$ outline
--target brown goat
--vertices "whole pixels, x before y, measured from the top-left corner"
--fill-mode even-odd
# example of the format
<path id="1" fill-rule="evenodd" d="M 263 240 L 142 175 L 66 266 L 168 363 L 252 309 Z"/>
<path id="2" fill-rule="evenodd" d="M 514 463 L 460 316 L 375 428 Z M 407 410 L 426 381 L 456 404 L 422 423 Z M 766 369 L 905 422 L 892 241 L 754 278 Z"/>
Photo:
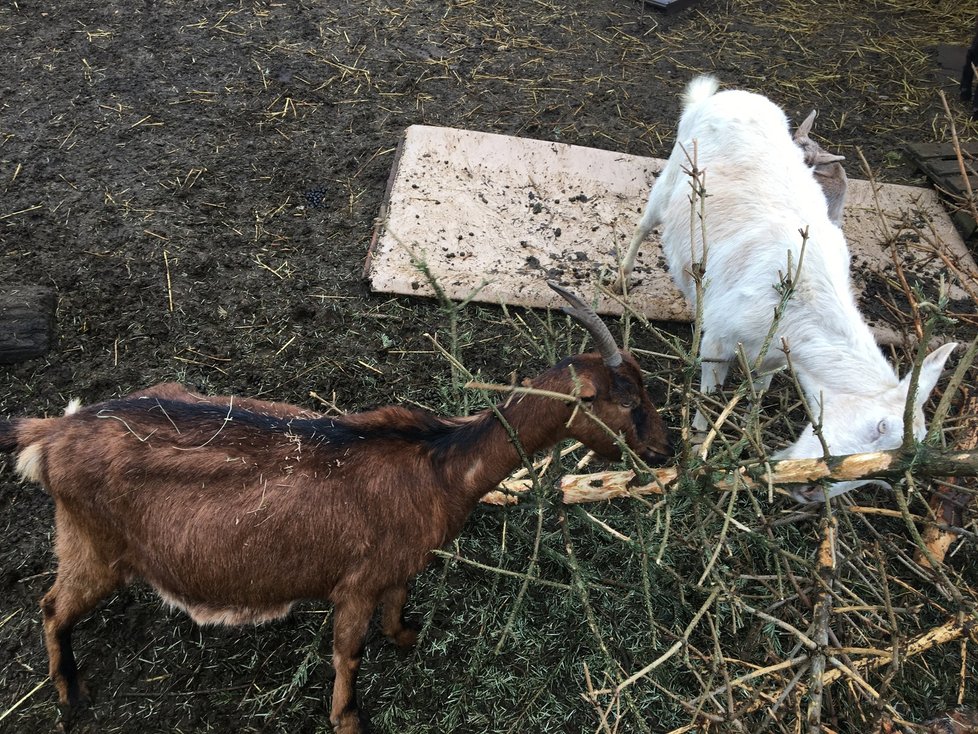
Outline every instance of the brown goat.
<path id="1" fill-rule="evenodd" d="M 333 661 L 335 673 L 330 720 L 339 732 L 361 731 L 354 689 L 368 623 L 376 606 L 382 605 L 381 631 L 401 647 L 413 644 L 417 634 L 401 618 L 409 580 L 429 562 L 431 552 L 456 536 L 478 500 L 521 462 L 512 434 L 529 454 L 573 436 L 607 459 L 620 459 L 622 442 L 649 464 L 660 464 L 671 452 L 665 428 L 643 385 L 641 370 L 633 357 L 620 351 L 602 321 L 573 295 L 557 289 L 575 308 L 564 308 L 594 335 L 601 351 L 567 358 L 527 383 L 534 388 L 570 396 L 566 401 L 533 394 L 515 395 L 496 408 L 467 417 L 441 418 L 420 410 L 392 406 L 340 417 L 324 417 L 291 405 L 228 397 L 203 397 L 171 382 L 84 408 L 72 406 L 62 418 L 0 420 L 0 450 L 17 453 L 17 472 L 45 487 L 55 501 L 57 578 L 41 603 L 51 676 L 69 713 L 85 696 L 70 644 L 73 625 L 114 589 L 135 579 L 146 579 L 168 603 L 187 611 L 197 623 L 253 624 L 285 615 L 297 599 L 328 599 L 334 604 Z"/>

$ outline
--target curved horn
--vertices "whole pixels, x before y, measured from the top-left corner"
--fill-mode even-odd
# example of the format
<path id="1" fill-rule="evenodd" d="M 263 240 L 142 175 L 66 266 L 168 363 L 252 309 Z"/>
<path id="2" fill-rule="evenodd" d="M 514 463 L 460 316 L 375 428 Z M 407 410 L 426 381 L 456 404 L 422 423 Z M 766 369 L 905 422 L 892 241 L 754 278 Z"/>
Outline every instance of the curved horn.
<path id="1" fill-rule="evenodd" d="M 615 368 L 622 364 L 622 356 L 614 338 L 608 328 L 591 307 L 574 294 L 552 281 L 547 281 L 549 287 L 563 297 L 571 306 L 562 306 L 562 311 L 570 316 L 588 331 L 595 340 L 597 348 L 608 367 Z"/>

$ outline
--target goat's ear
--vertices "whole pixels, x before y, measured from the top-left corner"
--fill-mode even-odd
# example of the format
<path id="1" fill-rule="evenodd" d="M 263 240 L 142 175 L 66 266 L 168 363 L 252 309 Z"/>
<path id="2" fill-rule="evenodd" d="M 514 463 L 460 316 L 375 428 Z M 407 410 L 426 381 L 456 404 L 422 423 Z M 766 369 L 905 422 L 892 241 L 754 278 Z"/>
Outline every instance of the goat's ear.
<path id="1" fill-rule="evenodd" d="M 576 382 L 576 394 L 579 399 L 586 401 L 592 401 L 595 399 L 597 392 L 595 385 L 589 376 L 585 375 L 578 375 Z"/>
<path id="2" fill-rule="evenodd" d="M 940 347 L 931 352 L 923 361 L 921 368 L 915 405 L 920 406 L 925 402 L 936 385 L 943 371 L 946 361 L 958 344 L 957 342 L 951 342 Z M 909 374 L 903 380 L 909 389 L 910 374 Z"/>
<path id="3" fill-rule="evenodd" d="M 818 152 L 814 156 L 813 165 L 822 165 L 831 163 L 840 162 L 845 160 L 845 156 L 831 154 L 819 148 Z"/>

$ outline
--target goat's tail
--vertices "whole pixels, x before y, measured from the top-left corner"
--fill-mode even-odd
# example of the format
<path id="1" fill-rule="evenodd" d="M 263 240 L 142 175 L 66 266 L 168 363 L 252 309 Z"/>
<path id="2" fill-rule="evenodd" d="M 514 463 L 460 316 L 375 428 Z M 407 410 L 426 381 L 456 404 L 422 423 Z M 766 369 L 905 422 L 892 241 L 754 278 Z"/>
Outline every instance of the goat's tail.
<path id="1" fill-rule="evenodd" d="M 16 432 L 16 426 L 15 421 L 6 419 L 0 419 L 0 453 L 14 453 L 18 448 L 18 444 Z"/>
<path id="2" fill-rule="evenodd" d="M 684 107 L 687 109 L 699 104 L 714 95 L 717 91 L 719 87 L 719 82 L 717 78 L 711 75 L 703 75 L 693 79 L 688 85 L 683 95 Z"/>
<path id="3" fill-rule="evenodd" d="M 0 454 L 4 453 L 15 454 L 14 470 L 22 479 L 42 483 L 44 462 L 43 447 L 42 443 L 37 442 L 24 446 L 23 441 L 23 435 L 19 435 L 18 426 L 25 419 L 0 419 Z"/>

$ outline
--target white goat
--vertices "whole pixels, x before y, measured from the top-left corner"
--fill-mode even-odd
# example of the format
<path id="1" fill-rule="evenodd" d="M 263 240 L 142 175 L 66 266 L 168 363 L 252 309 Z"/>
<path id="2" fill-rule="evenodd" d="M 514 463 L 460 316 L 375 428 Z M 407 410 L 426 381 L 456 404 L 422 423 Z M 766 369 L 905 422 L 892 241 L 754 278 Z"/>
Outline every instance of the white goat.
<path id="1" fill-rule="evenodd" d="M 840 455 L 895 448 L 900 445 L 910 378 L 900 379 L 879 349 L 853 298 L 849 275 L 850 257 L 842 231 L 829 218 L 825 196 L 792 138 L 784 112 L 763 96 L 743 91 L 717 92 L 718 80 L 708 76 L 695 79 L 687 88 L 675 146 L 653 189 L 631 244 L 636 249 L 654 227 L 659 227 L 670 272 L 689 302 L 697 303 L 692 264 L 705 262 L 701 388 L 706 394 L 722 384 L 741 344 L 749 361 L 757 360 L 782 295 L 777 287 L 790 268 L 795 287 L 760 366 L 759 385 L 768 386 L 772 369 L 786 364 L 785 347 L 813 415 L 821 418 L 822 434 L 832 454 Z M 956 343 L 936 348 L 923 362 L 914 408 L 914 434 L 921 439 L 926 431 L 922 408 Z M 705 175 L 705 230 L 708 250 L 703 256 L 702 229 L 697 225 L 690 240 L 690 181 L 687 171 L 691 158 Z M 818 457 L 824 453 L 810 423 L 794 443 L 780 452 L 776 458 Z M 833 484 L 831 497 L 869 482 L 857 481 Z M 795 494 L 801 500 L 818 499 L 822 492 L 810 487 Z M 707 421 L 698 413 L 693 427 L 704 430 Z"/>

